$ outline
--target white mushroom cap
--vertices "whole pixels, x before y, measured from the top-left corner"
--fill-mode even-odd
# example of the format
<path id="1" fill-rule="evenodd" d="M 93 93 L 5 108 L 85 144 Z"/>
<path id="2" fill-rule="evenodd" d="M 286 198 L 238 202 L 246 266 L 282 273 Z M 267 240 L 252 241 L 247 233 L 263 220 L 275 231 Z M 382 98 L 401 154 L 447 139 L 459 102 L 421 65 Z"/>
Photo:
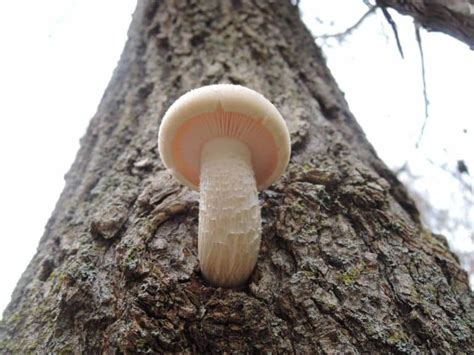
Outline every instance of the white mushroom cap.
<path id="1" fill-rule="evenodd" d="M 204 144 L 215 138 L 222 137 L 229 137 L 240 140 L 247 145 L 251 152 L 252 166 L 255 174 L 258 190 L 265 189 L 281 176 L 288 164 L 291 151 L 290 136 L 284 120 L 274 105 L 262 95 L 253 90 L 239 85 L 223 84 L 202 87 L 188 92 L 175 101 L 163 117 L 159 132 L 159 149 L 161 158 L 164 164 L 182 184 L 199 191 L 200 164 L 201 160 L 201 150 Z"/>

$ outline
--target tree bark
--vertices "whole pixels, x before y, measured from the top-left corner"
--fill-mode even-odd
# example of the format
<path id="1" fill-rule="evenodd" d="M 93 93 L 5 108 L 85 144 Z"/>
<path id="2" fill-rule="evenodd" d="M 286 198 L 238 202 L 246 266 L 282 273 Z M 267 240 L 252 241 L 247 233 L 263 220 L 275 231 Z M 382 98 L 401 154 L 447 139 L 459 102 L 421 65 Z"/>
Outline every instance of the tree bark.
<path id="1" fill-rule="evenodd" d="M 467 44 L 470 48 L 474 50 L 474 3 L 470 3 L 473 0 L 377 0 L 378 5 L 386 7 L 390 7 L 402 14 L 411 16 L 423 27 L 427 30 L 441 32 L 451 36 Z"/>
<path id="2" fill-rule="evenodd" d="M 143 353 L 180 352 L 373 353 L 440 353 L 473 352 L 473 299 L 466 275 L 442 238 L 422 228 L 416 208 L 399 181 L 379 159 L 356 122 L 312 38 L 300 19 L 297 8 L 288 1 L 253 1 L 247 0 L 205 1 L 139 1 L 120 62 L 83 140 L 78 155 L 66 178 L 66 185 L 39 245 L 37 253 L 19 281 L 0 327 L 0 347 L 2 353 Z M 209 287 L 200 275 L 197 257 L 198 194 L 178 184 L 163 168 L 157 153 L 157 133 L 161 117 L 174 100 L 192 87 L 221 82 L 244 84 L 264 94 L 278 107 L 290 126 L 293 152 L 290 165 L 284 177 L 260 195 L 263 222 L 262 245 L 255 271 L 247 284 L 238 290 Z"/>

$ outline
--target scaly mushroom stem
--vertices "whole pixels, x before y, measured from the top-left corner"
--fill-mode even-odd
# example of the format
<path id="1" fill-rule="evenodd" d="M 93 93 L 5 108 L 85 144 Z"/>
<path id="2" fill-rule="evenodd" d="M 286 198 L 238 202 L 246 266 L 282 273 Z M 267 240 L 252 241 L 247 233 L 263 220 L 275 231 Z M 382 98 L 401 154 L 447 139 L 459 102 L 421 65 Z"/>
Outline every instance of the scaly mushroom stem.
<path id="1" fill-rule="evenodd" d="M 255 177 L 251 162 L 251 153 L 245 144 L 235 139 L 226 137 L 213 139 L 204 145 L 201 154 L 200 192 L 200 204 L 198 238 L 198 251 L 201 271 L 206 280 L 216 286 L 231 287 L 239 285 L 247 280 L 255 266 L 259 251 L 261 235 L 261 219 Z"/>

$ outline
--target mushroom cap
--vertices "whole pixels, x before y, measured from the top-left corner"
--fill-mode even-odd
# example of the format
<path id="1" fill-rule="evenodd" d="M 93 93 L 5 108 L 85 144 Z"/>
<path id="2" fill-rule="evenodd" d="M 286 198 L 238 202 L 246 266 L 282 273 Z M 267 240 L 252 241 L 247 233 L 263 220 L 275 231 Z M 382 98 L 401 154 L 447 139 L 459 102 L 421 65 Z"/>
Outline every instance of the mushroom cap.
<path id="1" fill-rule="evenodd" d="M 291 151 L 290 136 L 285 122 L 276 107 L 262 95 L 255 91 L 240 85 L 222 84 L 201 87 L 188 92 L 175 101 L 167 111 L 162 120 L 159 131 L 158 140 L 160 156 L 164 164 L 181 183 L 195 190 L 199 190 L 199 185 L 201 158 L 201 150 L 206 143 L 215 138 L 226 137 L 238 139 L 247 145 L 251 153 L 252 166 L 254 171 L 258 190 L 265 189 L 281 176 L 288 164 Z"/>

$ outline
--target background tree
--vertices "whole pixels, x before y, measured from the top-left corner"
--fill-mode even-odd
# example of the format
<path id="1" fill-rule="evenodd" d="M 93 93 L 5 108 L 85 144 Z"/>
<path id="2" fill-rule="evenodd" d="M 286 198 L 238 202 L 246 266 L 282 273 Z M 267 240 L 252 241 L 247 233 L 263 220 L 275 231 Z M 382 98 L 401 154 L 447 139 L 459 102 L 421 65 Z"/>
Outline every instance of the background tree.
<path id="1" fill-rule="evenodd" d="M 313 40 L 299 18 L 297 8 L 289 2 L 212 1 L 166 2 L 139 2 L 122 58 L 84 139 L 75 162 L 67 176 L 67 183 L 32 262 L 19 282 L 0 328 L 0 347 L 4 353 L 39 352 L 103 352 L 226 351 L 333 352 L 338 351 L 407 352 L 436 350 L 441 352 L 472 351 L 473 305 L 467 277 L 442 238 L 422 229 L 416 208 L 400 183 L 376 155 L 349 111 Z M 156 153 L 156 134 L 161 116 L 173 100 L 191 88 L 220 81 L 250 86 L 271 99 L 289 122 L 294 152 L 285 178 L 262 193 L 263 241 L 257 268 L 248 284 L 238 291 L 208 287 L 200 277 L 197 265 L 197 194 L 177 184 L 164 169 Z"/>

